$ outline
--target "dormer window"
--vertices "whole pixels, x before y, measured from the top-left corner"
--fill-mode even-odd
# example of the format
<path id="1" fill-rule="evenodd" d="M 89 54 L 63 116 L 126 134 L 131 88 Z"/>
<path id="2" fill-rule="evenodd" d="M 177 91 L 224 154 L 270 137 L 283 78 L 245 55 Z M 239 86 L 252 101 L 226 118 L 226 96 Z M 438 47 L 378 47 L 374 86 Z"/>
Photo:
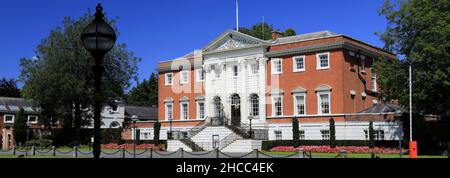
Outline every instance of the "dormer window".
<path id="1" fill-rule="evenodd" d="M 4 115 L 4 123 L 14 123 L 14 117 L 16 116 L 12 115 Z"/>

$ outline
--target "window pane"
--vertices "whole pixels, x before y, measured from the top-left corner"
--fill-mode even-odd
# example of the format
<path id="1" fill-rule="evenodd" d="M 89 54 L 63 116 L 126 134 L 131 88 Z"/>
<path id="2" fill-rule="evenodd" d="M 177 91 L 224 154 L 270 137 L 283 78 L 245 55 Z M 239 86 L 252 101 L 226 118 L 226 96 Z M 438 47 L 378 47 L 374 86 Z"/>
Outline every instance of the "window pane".
<path id="1" fill-rule="evenodd" d="M 331 113 L 329 111 L 329 95 L 327 94 L 322 94 L 321 96 L 320 94 L 321 106 L 321 110 L 322 114 L 327 114 Z"/>
<path id="2" fill-rule="evenodd" d="M 258 95 L 254 94 L 256 95 L 252 95 L 251 98 L 251 108 L 252 106 L 251 111 L 252 112 L 251 115 L 254 116 L 259 116 L 259 99 Z"/>

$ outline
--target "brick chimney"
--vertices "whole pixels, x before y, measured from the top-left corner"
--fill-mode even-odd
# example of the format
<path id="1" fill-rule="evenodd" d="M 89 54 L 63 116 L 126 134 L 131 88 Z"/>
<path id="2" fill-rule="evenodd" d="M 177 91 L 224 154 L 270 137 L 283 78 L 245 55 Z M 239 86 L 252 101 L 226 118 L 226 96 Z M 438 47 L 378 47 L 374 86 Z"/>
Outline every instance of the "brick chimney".
<path id="1" fill-rule="evenodd" d="M 272 40 L 276 40 L 284 35 L 280 32 L 278 31 L 273 31 L 272 34 Z"/>

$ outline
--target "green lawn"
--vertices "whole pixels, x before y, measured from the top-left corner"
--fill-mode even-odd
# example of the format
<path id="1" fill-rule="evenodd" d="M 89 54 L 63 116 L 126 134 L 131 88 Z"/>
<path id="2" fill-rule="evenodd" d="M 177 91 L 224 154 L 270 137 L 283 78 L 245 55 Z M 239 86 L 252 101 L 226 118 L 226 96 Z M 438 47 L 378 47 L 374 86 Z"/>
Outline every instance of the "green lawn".
<path id="1" fill-rule="evenodd" d="M 334 158 L 339 154 L 335 153 L 312 153 L 313 158 L 314 157 L 327 158 Z M 349 153 L 348 156 L 348 158 L 371 158 L 371 154 L 365 154 Z M 400 158 L 400 155 L 398 154 L 377 154 L 375 155 L 381 158 Z M 420 155 L 419 158 L 447 158 L 447 156 L 442 156 L 436 155 L 438 156 L 430 155 Z M 276 155 L 290 155 L 294 153 L 292 152 L 267 152 L 265 153 Z M 409 158 L 409 155 L 403 155 L 402 158 Z"/>

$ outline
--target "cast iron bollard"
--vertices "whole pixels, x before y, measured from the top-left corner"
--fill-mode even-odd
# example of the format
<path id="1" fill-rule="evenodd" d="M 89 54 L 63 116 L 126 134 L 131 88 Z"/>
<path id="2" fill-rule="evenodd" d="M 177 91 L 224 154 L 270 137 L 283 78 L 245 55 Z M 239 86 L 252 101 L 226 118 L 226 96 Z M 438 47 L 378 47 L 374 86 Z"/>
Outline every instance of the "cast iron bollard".
<path id="1" fill-rule="evenodd" d="M 153 148 L 150 148 L 150 158 L 153 158 Z"/>
<path id="2" fill-rule="evenodd" d="M 216 156 L 216 158 L 219 158 L 219 152 L 218 148 L 216 148 L 214 149 Z"/>
<path id="3" fill-rule="evenodd" d="M 299 149 L 298 152 L 298 157 L 300 158 L 304 158 L 304 149 Z"/>
<path id="4" fill-rule="evenodd" d="M 125 158 L 125 148 L 122 148 L 122 158 Z"/>
<path id="5" fill-rule="evenodd" d="M 347 151 L 346 150 L 342 150 L 340 153 L 342 158 L 348 158 L 347 153 Z"/>
<path id="6" fill-rule="evenodd" d="M 256 158 L 259 158 L 259 153 L 258 149 L 254 149 L 254 150 L 256 153 Z"/>
<path id="7" fill-rule="evenodd" d="M 53 154 L 51 155 L 56 156 L 56 148 L 57 147 L 53 146 L 52 147 Z"/>
<path id="8" fill-rule="evenodd" d="M 183 148 L 180 148 L 179 150 L 181 154 L 180 155 L 181 158 L 185 157 L 184 156 L 184 152 Z"/>
<path id="9" fill-rule="evenodd" d="M 32 147 L 32 155 L 35 156 L 36 154 L 36 149 L 34 145 Z"/>
<path id="10" fill-rule="evenodd" d="M 13 151 L 13 155 L 16 155 L 16 147 L 14 146 L 12 147 Z"/>
<path id="11" fill-rule="evenodd" d="M 74 149 L 74 157 L 77 158 L 78 156 L 78 147 L 76 146 L 75 145 L 73 151 Z"/>

